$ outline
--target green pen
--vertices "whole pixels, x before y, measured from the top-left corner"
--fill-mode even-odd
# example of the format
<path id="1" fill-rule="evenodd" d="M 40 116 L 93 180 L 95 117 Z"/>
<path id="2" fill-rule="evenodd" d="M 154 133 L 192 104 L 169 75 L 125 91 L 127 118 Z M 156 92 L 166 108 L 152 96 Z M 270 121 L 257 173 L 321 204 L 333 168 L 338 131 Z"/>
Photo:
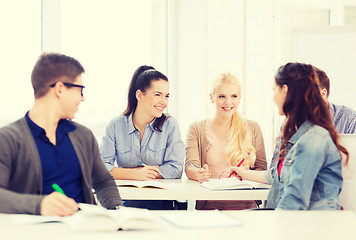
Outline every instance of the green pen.
<path id="1" fill-rule="evenodd" d="M 55 183 L 53 183 L 52 186 L 53 189 L 58 192 L 61 193 L 66 196 L 66 195 L 62 189 L 61 190 L 60 186 Z"/>

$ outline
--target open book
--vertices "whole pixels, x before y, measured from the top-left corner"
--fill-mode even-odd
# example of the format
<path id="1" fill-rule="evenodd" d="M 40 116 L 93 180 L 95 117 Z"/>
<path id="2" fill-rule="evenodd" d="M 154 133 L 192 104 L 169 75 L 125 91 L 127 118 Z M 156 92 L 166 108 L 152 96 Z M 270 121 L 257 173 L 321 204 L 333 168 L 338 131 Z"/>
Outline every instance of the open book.
<path id="1" fill-rule="evenodd" d="M 79 206 L 80 210 L 72 216 L 61 217 L 57 216 L 44 216 L 36 215 L 18 214 L 10 215 L 13 221 L 20 224 L 34 224 L 54 222 L 62 222 L 68 225 L 69 229 L 73 231 L 111 231 L 132 229 L 144 229 L 151 230 L 160 228 L 159 227 L 158 217 L 148 210 L 147 209 L 143 209 L 127 207 L 121 207 L 117 210 L 108 210 L 98 205 L 85 204 L 81 203 Z"/>
<path id="2" fill-rule="evenodd" d="M 152 180 L 141 181 L 133 180 L 115 180 L 117 186 L 120 187 L 128 187 L 147 188 L 152 188 L 163 189 L 167 189 L 172 187 L 172 183 L 170 184 L 167 183 L 162 181 Z"/>
<path id="3" fill-rule="evenodd" d="M 269 189 L 271 185 L 251 181 L 245 180 L 239 180 L 239 179 L 235 177 L 230 177 L 232 178 L 214 179 L 210 179 L 206 182 L 202 182 L 201 186 L 206 188 L 210 190 L 227 190 L 246 189 Z"/>

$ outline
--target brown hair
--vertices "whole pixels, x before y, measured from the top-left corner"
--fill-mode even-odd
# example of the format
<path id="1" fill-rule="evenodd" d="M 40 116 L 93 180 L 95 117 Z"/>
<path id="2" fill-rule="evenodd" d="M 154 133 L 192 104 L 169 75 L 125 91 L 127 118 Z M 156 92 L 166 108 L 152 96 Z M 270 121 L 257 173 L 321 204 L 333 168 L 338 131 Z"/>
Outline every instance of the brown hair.
<path id="1" fill-rule="evenodd" d="M 314 66 L 313 65 L 314 70 L 318 77 L 319 81 L 319 86 L 322 90 L 324 87 L 327 91 L 327 97 L 329 97 L 330 91 L 330 81 L 328 77 L 325 72 Z"/>
<path id="2" fill-rule="evenodd" d="M 45 53 L 40 56 L 40 57 L 36 63 L 32 72 L 31 79 L 32 85 L 34 90 L 34 94 L 36 99 L 43 97 L 49 91 L 50 85 L 59 81 L 74 83 L 76 77 L 85 71 L 83 67 L 79 62 L 79 61 L 71 57 L 60 54 L 50 53 L 51 54 Z"/>
<path id="3" fill-rule="evenodd" d="M 151 86 L 152 81 L 164 80 L 168 82 L 168 78 L 162 73 L 158 71 L 151 66 L 143 65 L 136 69 L 131 80 L 128 92 L 128 100 L 127 107 L 123 114 L 123 115 L 128 116 L 136 110 L 137 106 L 136 90 L 141 90 L 144 94 Z M 161 128 L 163 124 L 168 117 L 166 114 L 162 114 L 162 116 L 154 120 L 153 126 L 154 130 L 161 132 Z"/>
<path id="4" fill-rule="evenodd" d="M 307 120 L 326 129 L 329 132 L 332 139 L 340 152 L 346 155 L 345 165 L 348 163 L 349 156 L 348 152 L 344 147 L 340 145 L 338 135 L 335 130 L 328 106 L 322 99 L 319 88 L 319 80 L 312 65 L 300 63 L 288 63 L 279 68 L 275 76 L 275 81 L 278 86 L 288 85 L 288 91 L 283 107 L 283 111 L 287 118 L 282 131 L 283 135 L 283 142 L 281 148 L 281 158 L 285 158 L 286 146 L 289 140 L 300 126 Z"/>

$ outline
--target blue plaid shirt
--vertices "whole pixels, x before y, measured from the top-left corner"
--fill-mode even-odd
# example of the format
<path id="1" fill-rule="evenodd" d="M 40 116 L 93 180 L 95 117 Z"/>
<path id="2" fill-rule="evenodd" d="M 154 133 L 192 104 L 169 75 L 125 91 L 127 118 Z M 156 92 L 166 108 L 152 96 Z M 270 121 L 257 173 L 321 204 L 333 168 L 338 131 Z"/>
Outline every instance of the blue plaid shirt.
<path id="1" fill-rule="evenodd" d="M 356 111 L 350 108 L 343 105 L 336 105 L 332 103 L 329 103 L 331 115 L 334 122 L 335 128 L 338 133 L 343 134 L 356 134 Z"/>

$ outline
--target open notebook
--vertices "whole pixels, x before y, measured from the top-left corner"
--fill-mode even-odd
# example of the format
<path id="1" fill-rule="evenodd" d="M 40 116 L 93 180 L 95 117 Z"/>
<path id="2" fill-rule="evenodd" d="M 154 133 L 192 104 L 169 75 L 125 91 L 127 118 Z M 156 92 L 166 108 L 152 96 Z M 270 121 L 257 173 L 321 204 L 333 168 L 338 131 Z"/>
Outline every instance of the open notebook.
<path id="1" fill-rule="evenodd" d="M 55 222 L 61 222 L 65 224 L 73 231 L 108 231 L 141 229 L 157 229 L 160 227 L 157 216 L 148 210 L 144 209 L 125 207 L 121 207 L 117 210 L 108 210 L 98 205 L 85 204 L 81 203 L 79 206 L 81 210 L 71 216 L 62 217 L 56 216 L 46 216 L 22 214 L 17 214 L 11 215 L 11 219 L 18 224 L 41 224 Z"/>
<path id="2" fill-rule="evenodd" d="M 132 180 L 115 180 L 117 186 L 120 187 L 129 187 L 144 188 L 163 189 L 167 189 L 178 188 L 182 187 L 182 185 L 174 182 L 170 182 L 162 180 L 148 180 L 144 181 Z"/>
<path id="3" fill-rule="evenodd" d="M 210 190 L 229 190 L 248 189 L 269 189 L 271 185 L 250 181 L 246 180 L 242 180 L 242 181 L 235 177 L 230 177 L 232 178 L 214 179 L 210 179 L 206 182 L 204 182 L 200 185 Z"/>
<path id="4" fill-rule="evenodd" d="M 163 182 L 152 180 L 143 181 L 133 180 L 116 180 L 116 185 L 120 187 L 128 187 L 147 188 L 152 188 L 163 189 L 167 189 L 167 187 Z"/>

